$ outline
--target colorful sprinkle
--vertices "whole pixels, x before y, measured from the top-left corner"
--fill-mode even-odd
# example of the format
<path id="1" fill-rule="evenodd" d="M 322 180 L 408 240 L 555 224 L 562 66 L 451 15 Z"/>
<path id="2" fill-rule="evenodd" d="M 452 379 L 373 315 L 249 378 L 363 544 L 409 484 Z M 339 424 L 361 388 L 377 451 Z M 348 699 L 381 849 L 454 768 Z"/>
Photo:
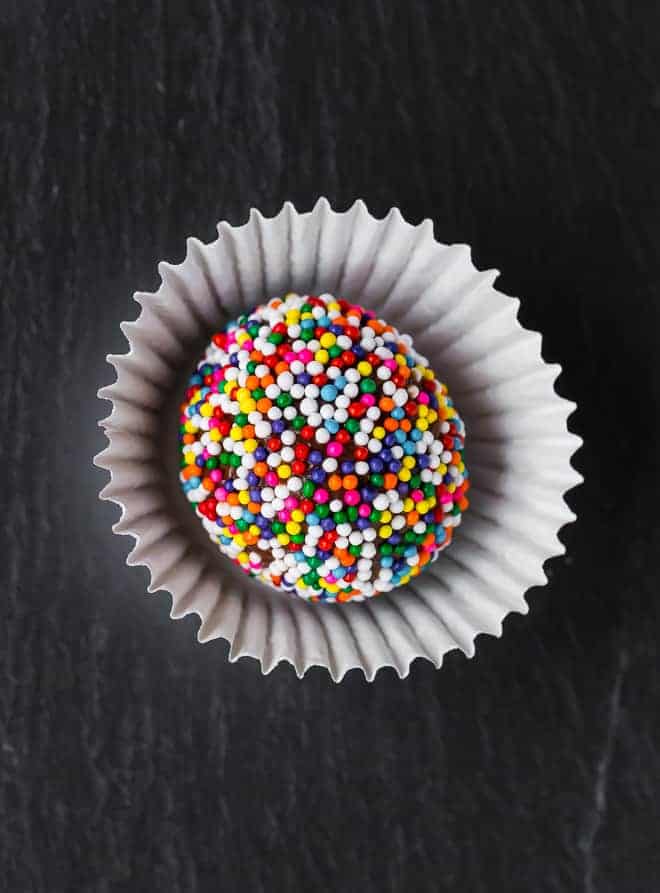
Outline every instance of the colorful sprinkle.
<path id="1" fill-rule="evenodd" d="M 329 295 L 301 296 L 292 293 L 269 301 L 214 335 L 187 388 L 180 418 L 181 486 L 213 541 L 247 573 L 313 602 L 363 600 L 406 584 L 447 547 L 468 503 L 469 477 L 463 461 L 465 428 L 443 384 L 437 381 L 425 358 L 414 350 L 411 340 L 364 308 Z"/>

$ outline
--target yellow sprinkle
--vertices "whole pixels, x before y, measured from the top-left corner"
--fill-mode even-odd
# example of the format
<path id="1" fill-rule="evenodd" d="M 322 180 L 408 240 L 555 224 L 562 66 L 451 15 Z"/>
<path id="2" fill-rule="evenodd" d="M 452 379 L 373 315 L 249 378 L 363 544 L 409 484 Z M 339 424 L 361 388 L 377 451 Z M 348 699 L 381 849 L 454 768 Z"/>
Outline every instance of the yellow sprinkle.
<path id="1" fill-rule="evenodd" d="M 241 563 L 243 564 L 248 563 L 249 559 L 248 553 L 244 552 L 242 552 L 237 555 L 237 560 Z"/>
<path id="2" fill-rule="evenodd" d="M 325 588 L 330 592 L 334 593 L 338 592 L 340 587 L 337 583 L 326 583 L 326 587 Z"/>
<path id="3" fill-rule="evenodd" d="M 249 532 L 253 535 L 257 536 L 261 533 L 260 529 L 256 524 L 252 524 L 249 528 Z"/>
<path id="4" fill-rule="evenodd" d="M 243 399 L 239 402 L 239 406 L 240 412 L 245 413 L 246 415 L 256 410 L 256 400 L 249 398 L 251 399 Z"/>
<path id="5" fill-rule="evenodd" d="M 420 404 L 418 407 L 418 416 L 421 418 L 425 418 L 428 416 L 429 412 L 429 407 L 424 404 Z"/>
<path id="6" fill-rule="evenodd" d="M 446 474 L 447 470 L 447 466 L 443 463 L 442 463 L 438 466 L 437 470 L 440 474 L 444 476 Z"/>
<path id="7" fill-rule="evenodd" d="M 184 424 L 185 431 L 188 433 L 196 433 L 198 429 L 197 428 L 192 422 L 193 421 L 188 420 Z"/>
<path id="8" fill-rule="evenodd" d="M 305 520 L 305 514 L 300 509 L 296 509 L 291 512 L 291 518 L 294 522 L 300 523 Z"/>
<path id="9" fill-rule="evenodd" d="M 281 533 L 277 535 L 278 542 L 282 545 L 288 545 L 290 542 L 290 536 L 285 533 Z"/>
<path id="10" fill-rule="evenodd" d="M 315 361 L 319 362 L 324 364 L 328 362 L 329 358 L 328 350 L 323 349 L 319 349 L 315 354 Z"/>
<path id="11" fill-rule="evenodd" d="M 207 418 L 213 415 L 213 408 L 210 404 L 206 403 L 200 408 L 200 415 Z"/>
<path id="12" fill-rule="evenodd" d="M 436 420 L 437 422 L 438 415 L 436 411 L 432 409 L 431 408 L 428 412 L 427 421 L 428 419 L 429 424 L 433 424 Z"/>
<path id="13" fill-rule="evenodd" d="M 402 460 L 402 464 L 405 468 L 410 469 L 414 468 L 416 459 L 412 456 L 405 456 Z"/>
<path id="14" fill-rule="evenodd" d="M 245 548 L 246 547 L 246 543 L 242 535 L 240 533 L 236 535 L 234 539 L 234 543 L 241 548 Z"/>
<path id="15" fill-rule="evenodd" d="M 388 525 L 383 525 L 379 530 L 379 534 L 382 538 L 386 539 L 390 537 L 393 532 L 392 527 Z"/>
<path id="16" fill-rule="evenodd" d="M 327 305 L 327 309 L 330 311 L 338 311 L 341 309 L 339 304 L 335 302 L 332 302 Z"/>
<path id="17" fill-rule="evenodd" d="M 293 521 L 286 522 L 286 529 L 287 533 L 293 536 L 299 533 L 301 529 L 300 524 Z"/>
<path id="18" fill-rule="evenodd" d="M 247 490 L 241 490 L 238 495 L 238 499 L 239 503 L 243 505 L 247 505 L 250 500 L 249 494 Z"/>
<path id="19" fill-rule="evenodd" d="M 423 418 L 418 418 L 416 424 L 417 430 L 425 431 L 429 428 L 429 423 L 427 419 Z"/>
<path id="20" fill-rule="evenodd" d="M 230 431 L 230 438 L 235 441 L 240 441 L 242 438 L 242 429 L 234 424 Z"/>
<path id="21" fill-rule="evenodd" d="M 210 439 L 214 442 L 220 441 L 222 436 L 218 428 L 212 428 L 209 432 Z"/>
<path id="22" fill-rule="evenodd" d="M 288 479 L 291 475 L 291 467 L 286 464 L 282 464 L 277 467 L 277 472 L 278 476 L 282 479 Z"/>
<path id="23" fill-rule="evenodd" d="M 379 426 L 373 429 L 373 437 L 379 440 L 383 440 L 386 435 L 385 429 Z"/>
<path id="24" fill-rule="evenodd" d="M 429 511 L 429 503 L 425 500 L 421 500 L 417 505 L 417 511 L 422 515 Z"/>
<path id="25" fill-rule="evenodd" d="M 319 342 L 323 348 L 328 348 L 333 346 L 336 342 L 336 336 L 330 332 L 326 332 L 321 335 Z"/>
<path id="26" fill-rule="evenodd" d="M 191 465 L 195 463 L 195 458 L 196 458 L 195 454 L 191 451 L 189 452 L 184 453 L 184 457 L 186 464 Z"/>
<path id="27" fill-rule="evenodd" d="M 414 505 L 414 502 L 411 497 L 407 497 L 404 501 L 403 505 L 404 509 L 404 512 L 409 512 L 413 509 Z"/>
<path id="28" fill-rule="evenodd" d="M 357 370 L 361 375 L 361 376 L 365 377 L 369 376 L 372 372 L 372 365 L 367 361 L 360 361 L 357 366 Z"/>
<path id="29" fill-rule="evenodd" d="M 404 467 L 399 472 L 398 476 L 401 481 L 408 482 L 411 478 L 411 473 L 409 469 Z"/>
<path id="30" fill-rule="evenodd" d="M 381 513 L 380 521 L 384 524 L 388 523 L 392 518 L 392 513 L 388 510 L 386 510 Z"/>
<path id="31" fill-rule="evenodd" d="M 447 489 L 449 493 L 451 493 L 455 492 L 456 488 L 456 485 L 453 483 L 451 483 L 447 485 Z"/>
<path id="32" fill-rule="evenodd" d="M 250 438 L 245 441 L 244 446 L 246 453 L 250 453 L 254 452 L 257 448 L 258 444 L 257 440 L 253 438 Z"/>

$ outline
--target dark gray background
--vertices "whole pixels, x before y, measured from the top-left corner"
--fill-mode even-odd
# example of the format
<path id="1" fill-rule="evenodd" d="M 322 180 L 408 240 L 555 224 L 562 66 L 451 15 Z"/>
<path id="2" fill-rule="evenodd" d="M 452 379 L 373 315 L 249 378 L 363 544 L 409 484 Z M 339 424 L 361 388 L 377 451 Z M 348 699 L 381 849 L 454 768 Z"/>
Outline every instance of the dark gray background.
<path id="1" fill-rule="evenodd" d="M 0 888 L 14 893 L 86 891 L 411 891 L 652 893 L 660 884 L 659 560 L 658 473 L 660 222 L 660 9 L 657 4 L 544 0 L 336 3 L 126 0 L 5 3 L 1 6 L 0 236 L 3 561 L 0 636 Z M 550 583 L 529 593 L 530 615 L 509 617 L 501 640 L 480 636 L 475 660 L 451 652 L 440 672 L 418 661 L 405 682 L 384 671 L 371 686 L 355 671 L 338 687 L 319 669 L 300 682 L 285 664 L 263 679 L 254 660 L 228 665 L 225 643 L 195 644 L 196 620 L 171 623 L 167 595 L 145 596 L 146 571 L 123 566 L 130 541 L 110 534 L 118 509 L 95 498 L 106 477 L 90 463 L 105 442 L 95 423 L 108 412 L 94 392 L 113 378 L 104 356 L 125 349 L 118 322 L 138 315 L 130 293 L 157 287 L 157 260 L 180 261 L 188 234 L 212 240 L 217 219 L 243 222 L 252 204 L 271 214 L 288 198 L 307 211 L 320 193 L 343 209 L 360 195 L 379 216 L 396 204 L 412 223 L 431 216 L 439 239 L 472 243 L 477 266 L 501 268 L 500 288 L 522 298 L 521 321 L 544 334 L 544 357 L 564 365 L 558 391 L 580 404 L 569 425 L 586 441 L 575 461 L 587 482 L 568 497 L 580 520 L 561 534 L 568 554 L 547 564 Z"/>

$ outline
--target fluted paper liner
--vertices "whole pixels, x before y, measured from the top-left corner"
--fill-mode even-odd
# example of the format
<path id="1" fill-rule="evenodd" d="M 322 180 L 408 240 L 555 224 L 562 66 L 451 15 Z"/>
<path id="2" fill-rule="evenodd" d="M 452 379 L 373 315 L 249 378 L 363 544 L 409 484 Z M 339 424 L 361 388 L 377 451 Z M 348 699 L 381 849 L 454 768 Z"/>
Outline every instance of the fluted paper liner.
<path id="1" fill-rule="evenodd" d="M 134 295 L 142 309 L 137 321 L 121 324 L 130 346 L 127 354 L 107 357 L 118 373 L 115 383 L 99 390 L 99 397 L 112 401 L 112 412 L 102 423 L 110 444 L 94 460 L 111 475 L 100 496 L 121 506 L 121 517 L 113 530 L 136 538 L 126 564 L 147 566 L 151 575 L 150 592 L 162 589 L 171 593 L 173 619 L 194 612 L 202 619 L 197 638 L 203 642 L 222 636 L 231 643 L 230 660 L 249 655 L 259 660 L 264 674 L 286 659 L 301 677 L 310 666 L 325 666 L 336 681 L 357 666 L 371 681 L 380 667 L 393 667 L 403 678 L 415 658 L 423 657 L 440 667 L 444 654 L 457 647 L 471 657 L 478 633 L 501 634 L 503 618 L 511 611 L 527 613 L 526 590 L 545 581 L 543 562 L 564 551 L 556 532 L 574 518 L 562 496 L 582 479 L 569 462 L 580 441 L 565 425 L 575 405 L 557 395 L 553 386 L 561 367 L 543 362 L 540 335 L 523 329 L 517 320 L 518 302 L 492 287 L 498 271 L 478 271 L 471 262 L 469 246 L 437 243 L 430 220 L 412 227 L 395 208 L 382 220 L 374 219 L 360 200 L 344 213 L 336 212 L 321 198 L 310 213 L 300 213 L 288 202 L 276 217 L 267 219 L 254 209 L 243 227 L 219 223 L 217 240 L 207 245 L 189 238 L 185 260 L 180 265 L 159 264 L 162 284 L 156 293 Z M 449 549 L 405 587 L 359 604 L 315 605 L 271 589 L 241 573 L 209 540 L 178 487 L 178 409 L 185 383 L 210 336 L 224 321 L 288 291 L 335 294 L 370 308 L 412 338 L 449 390 L 467 426 L 465 459 L 472 478 L 471 505 Z"/>

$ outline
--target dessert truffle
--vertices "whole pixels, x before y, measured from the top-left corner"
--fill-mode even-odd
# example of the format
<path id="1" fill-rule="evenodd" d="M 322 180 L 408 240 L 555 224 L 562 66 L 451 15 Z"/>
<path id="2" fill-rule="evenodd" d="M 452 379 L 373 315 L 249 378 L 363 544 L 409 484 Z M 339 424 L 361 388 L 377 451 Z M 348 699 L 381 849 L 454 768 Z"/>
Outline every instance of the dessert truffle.
<path id="1" fill-rule="evenodd" d="M 468 474 L 463 461 L 465 428 L 445 388 L 409 339 L 365 308 L 327 294 L 306 297 L 291 293 L 256 308 L 214 335 L 189 382 L 180 416 L 181 483 L 186 496 L 213 541 L 246 572 L 277 588 L 314 602 L 362 600 L 404 585 L 450 544 L 453 532 L 467 506 Z"/>

